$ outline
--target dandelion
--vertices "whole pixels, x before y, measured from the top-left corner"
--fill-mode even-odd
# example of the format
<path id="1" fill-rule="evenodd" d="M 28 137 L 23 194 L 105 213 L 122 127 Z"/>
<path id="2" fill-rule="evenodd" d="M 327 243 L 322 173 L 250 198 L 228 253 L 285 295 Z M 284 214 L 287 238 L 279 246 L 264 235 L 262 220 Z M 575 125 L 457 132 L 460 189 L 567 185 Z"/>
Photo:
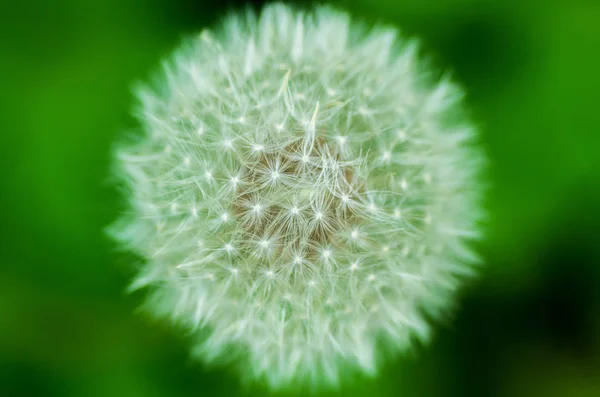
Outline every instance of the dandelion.
<path id="1" fill-rule="evenodd" d="M 469 243 L 479 236 L 482 156 L 474 140 L 477 134 L 461 112 L 462 91 L 445 77 L 438 81 L 418 56 L 416 42 L 398 37 L 394 28 L 378 27 L 366 32 L 342 12 L 323 6 L 305 14 L 281 4 L 266 6 L 259 17 L 252 13 L 230 15 L 215 33 L 205 31 L 189 42 L 166 63 L 157 87 L 138 90 L 142 137 L 115 150 L 120 177 L 127 188 L 130 210 L 111 228 L 114 237 L 145 260 L 132 288 L 147 287 L 151 293 L 147 306 L 156 316 L 172 318 L 196 336 L 194 351 L 202 360 L 235 359 L 248 377 L 264 379 L 275 389 L 300 380 L 313 384 L 337 384 L 344 368 L 356 368 L 373 375 L 380 366 L 379 346 L 396 353 L 430 337 L 430 320 L 448 312 L 461 279 L 470 274 L 477 259 Z"/>

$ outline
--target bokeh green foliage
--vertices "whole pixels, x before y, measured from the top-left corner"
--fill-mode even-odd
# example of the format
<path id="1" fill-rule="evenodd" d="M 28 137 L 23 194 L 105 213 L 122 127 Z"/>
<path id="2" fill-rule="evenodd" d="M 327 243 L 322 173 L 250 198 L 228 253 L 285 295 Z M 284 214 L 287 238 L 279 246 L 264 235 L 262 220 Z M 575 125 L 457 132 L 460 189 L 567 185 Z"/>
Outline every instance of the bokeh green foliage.
<path id="1" fill-rule="evenodd" d="M 110 147 L 122 132 L 137 128 L 132 115 L 132 83 L 146 78 L 184 37 L 210 25 L 230 7 L 241 7 L 242 2 L 217 3 L 187 0 L 36 1 L 4 3 L 0 7 L 1 92 L 0 203 L 0 396 L 203 396 L 266 395 L 260 384 L 244 388 L 227 368 L 208 368 L 189 360 L 185 335 L 134 312 L 144 298 L 143 293 L 128 295 L 124 293 L 137 259 L 118 251 L 102 232 L 123 208 L 123 199 L 110 183 Z M 490 158 L 487 239 L 480 247 L 485 264 L 479 277 L 462 290 L 460 309 L 439 327 L 433 345 L 416 347 L 413 355 L 390 362 L 376 379 L 354 379 L 340 390 L 323 395 L 374 396 L 549 396 L 590 397 L 600 395 L 600 115 L 600 2 L 582 0 L 534 2 L 499 0 L 463 0 L 428 2 L 413 0 L 335 1 L 361 18 L 395 24 L 407 35 L 422 37 L 424 50 L 441 69 L 448 67 L 468 92 L 467 100 Z"/>

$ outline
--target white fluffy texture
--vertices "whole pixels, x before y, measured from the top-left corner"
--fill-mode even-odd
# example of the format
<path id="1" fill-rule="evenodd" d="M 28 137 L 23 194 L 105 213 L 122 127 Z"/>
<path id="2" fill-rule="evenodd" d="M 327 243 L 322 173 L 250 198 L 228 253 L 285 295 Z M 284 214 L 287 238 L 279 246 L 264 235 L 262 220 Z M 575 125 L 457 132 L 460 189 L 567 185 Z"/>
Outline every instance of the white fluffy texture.
<path id="1" fill-rule="evenodd" d="M 158 316 L 169 316 L 198 335 L 196 352 L 202 359 L 235 358 L 250 376 L 264 379 L 275 388 L 296 381 L 337 383 L 344 367 L 357 367 L 372 373 L 376 369 L 379 341 L 391 352 L 409 348 L 413 338 L 427 340 L 430 328 L 425 318 L 437 318 L 448 310 L 461 277 L 470 273 L 477 258 L 469 247 L 469 240 L 478 236 L 481 154 L 473 143 L 474 128 L 460 116 L 461 91 L 446 79 L 436 83 L 424 64 L 417 59 L 415 43 L 398 38 L 394 29 L 380 27 L 367 31 L 355 26 L 345 13 L 322 7 L 306 15 L 282 5 L 267 6 L 258 18 L 251 13 L 230 16 L 216 35 L 206 31 L 174 55 L 156 89 L 142 88 L 140 118 L 145 134 L 137 143 L 117 149 L 121 175 L 129 189 L 131 212 L 114 225 L 114 236 L 146 260 L 133 288 L 149 286 L 152 293 L 148 306 Z"/>

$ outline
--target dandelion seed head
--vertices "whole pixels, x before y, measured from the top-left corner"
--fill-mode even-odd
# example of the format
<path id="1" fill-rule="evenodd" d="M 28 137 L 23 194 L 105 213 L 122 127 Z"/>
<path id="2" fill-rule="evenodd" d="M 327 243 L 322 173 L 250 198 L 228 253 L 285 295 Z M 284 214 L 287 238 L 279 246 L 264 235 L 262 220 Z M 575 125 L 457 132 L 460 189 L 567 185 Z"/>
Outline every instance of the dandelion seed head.
<path id="1" fill-rule="evenodd" d="M 133 286 L 149 288 L 152 295 L 147 306 L 156 316 L 173 319 L 195 335 L 194 353 L 205 361 L 227 358 L 240 362 L 241 371 L 250 377 L 265 379 L 274 389 L 298 381 L 336 385 L 345 366 L 373 373 L 380 367 L 380 342 L 396 353 L 408 349 L 414 339 L 429 340 L 430 321 L 444 314 L 452 304 L 457 281 L 470 273 L 477 258 L 469 243 L 480 236 L 482 155 L 476 144 L 476 131 L 462 115 L 461 90 L 447 78 L 437 79 L 420 59 L 414 41 L 398 36 L 396 29 L 378 26 L 366 34 L 343 12 L 322 5 L 305 14 L 282 4 L 267 5 L 258 17 L 252 13 L 231 15 L 216 32 L 204 31 L 167 61 L 160 85 L 139 90 L 141 137 L 134 145 L 122 145 L 116 152 L 122 181 L 128 187 L 130 211 L 110 229 L 114 237 L 146 261 Z"/>

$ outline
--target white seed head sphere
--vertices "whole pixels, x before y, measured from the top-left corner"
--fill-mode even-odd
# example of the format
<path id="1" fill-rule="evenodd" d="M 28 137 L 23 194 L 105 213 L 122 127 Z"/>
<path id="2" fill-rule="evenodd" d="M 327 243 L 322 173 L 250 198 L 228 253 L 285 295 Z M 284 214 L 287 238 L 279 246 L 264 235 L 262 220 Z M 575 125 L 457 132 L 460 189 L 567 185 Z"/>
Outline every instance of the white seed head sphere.
<path id="1" fill-rule="evenodd" d="M 398 38 L 394 29 L 379 27 L 367 31 L 353 23 L 345 13 L 322 6 L 307 14 L 280 4 L 266 6 L 258 18 L 252 13 L 230 15 L 216 33 L 203 32 L 173 56 L 156 88 L 139 90 L 142 138 L 117 150 L 119 174 L 129 191 L 130 212 L 113 226 L 114 236 L 146 261 L 133 286 L 151 288 L 147 307 L 158 316 L 168 316 L 192 330 L 198 341 L 194 350 L 204 361 L 234 356 L 248 376 L 266 380 L 274 388 L 300 380 L 314 384 L 336 384 L 344 368 L 358 368 L 373 374 L 381 352 L 408 349 L 414 339 L 426 340 L 429 334 L 428 319 L 436 319 L 450 308 L 457 285 L 477 260 L 468 243 L 479 235 L 481 185 L 479 176 L 483 157 L 474 140 L 474 130 L 461 114 L 461 91 L 446 79 L 436 80 L 425 64 L 417 58 L 416 43 Z"/>

